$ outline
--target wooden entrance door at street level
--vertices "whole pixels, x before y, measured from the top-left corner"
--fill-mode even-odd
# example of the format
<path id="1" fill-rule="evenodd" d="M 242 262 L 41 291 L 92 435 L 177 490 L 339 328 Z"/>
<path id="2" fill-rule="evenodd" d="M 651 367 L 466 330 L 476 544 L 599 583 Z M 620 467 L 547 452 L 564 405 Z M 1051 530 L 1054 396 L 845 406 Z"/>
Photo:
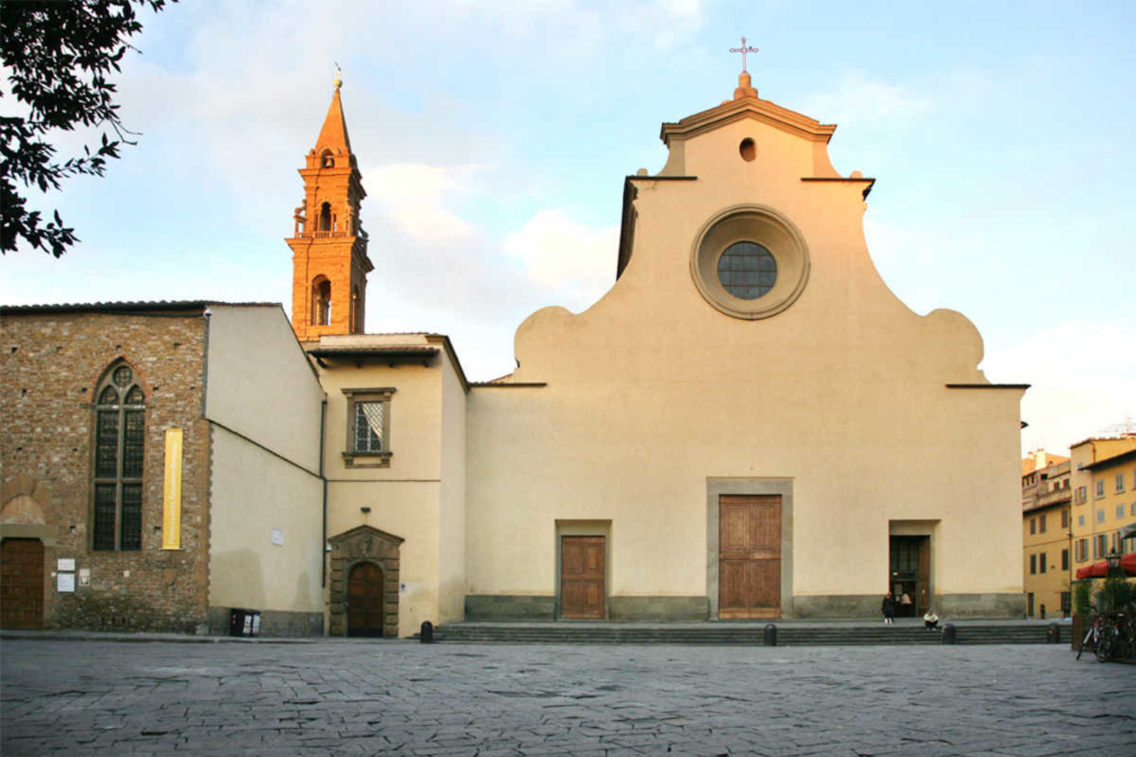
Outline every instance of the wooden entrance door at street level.
<path id="1" fill-rule="evenodd" d="M 43 628 L 44 570 L 44 544 L 38 539 L 10 539 L 0 542 L 0 628 L 32 630 Z"/>
<path id="2" fill-rule="evenodd" d="M 370 562 L 359 562 L 351 568 L 348 581 L 347 636 L 360 636 L 381 637 L 383 633 L 384 587 L 383 572 L 379 566 Z"/>
<path id="3" fill-rule="evenodd" d="M 777 495 L 722 495 L 719 499 L 719 618 L 757 618 L 780 617 L 781 604 L 781 497 Z"/>
<path id="4" fill-rule="evenodd" d="M 561 536 L 561 617 L 569 619 L 603 619 L 605 615 L 605 536 L 568 536 Z"/>

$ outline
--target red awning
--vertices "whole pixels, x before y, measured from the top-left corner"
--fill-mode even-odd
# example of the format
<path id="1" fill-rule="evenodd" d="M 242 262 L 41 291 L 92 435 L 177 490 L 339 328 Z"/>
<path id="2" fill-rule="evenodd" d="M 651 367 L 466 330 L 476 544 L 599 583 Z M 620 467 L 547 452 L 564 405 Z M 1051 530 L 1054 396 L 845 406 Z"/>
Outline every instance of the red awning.
<path id="1" fill-rule="evenodd" d="M 1100 561 L 1076 570 L 1076 579 L 1107 577 L 1108 573 L 1108 566 L 1107 561 Z M 1120 560 L 1120 566 L 1127 575 L 1136 575 L 1136 553 L 1123 555 Z"/>

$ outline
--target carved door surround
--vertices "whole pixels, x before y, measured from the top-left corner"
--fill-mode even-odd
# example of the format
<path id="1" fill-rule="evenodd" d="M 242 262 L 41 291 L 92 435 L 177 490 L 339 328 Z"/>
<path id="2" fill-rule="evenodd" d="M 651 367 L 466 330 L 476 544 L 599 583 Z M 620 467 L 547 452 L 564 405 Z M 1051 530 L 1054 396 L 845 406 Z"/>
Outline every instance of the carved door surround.
<path id="1" fill-rule="evenodd" d="M 348 632 L 347 612 L 349 597 L 348 581 L 353 568 L 360 563 L 369 563 L 377 566 L 381 571 L 383 590 L 382 618 L 383 622 L 382 637 L 398 637 L 399 572 L 399 555 L 402 538 L 369 526 L 362 525 L 328 539 L 331 548 L 329 569 L 330 575 L 330 607 L 329 636 L 346 636 Z"/>

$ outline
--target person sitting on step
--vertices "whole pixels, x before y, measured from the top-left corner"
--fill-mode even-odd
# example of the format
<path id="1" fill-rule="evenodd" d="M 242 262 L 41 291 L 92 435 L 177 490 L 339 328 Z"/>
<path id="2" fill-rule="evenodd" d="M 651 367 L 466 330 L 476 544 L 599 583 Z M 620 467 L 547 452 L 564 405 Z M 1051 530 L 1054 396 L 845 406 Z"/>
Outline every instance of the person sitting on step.
<path id="1" fill-rule="evenodd" d="M 939 618 L 935 613 L 933 609 L 929 608 L 923 617 L 925 630 L 939 630 L 938 624 L 939 622 Z"/>

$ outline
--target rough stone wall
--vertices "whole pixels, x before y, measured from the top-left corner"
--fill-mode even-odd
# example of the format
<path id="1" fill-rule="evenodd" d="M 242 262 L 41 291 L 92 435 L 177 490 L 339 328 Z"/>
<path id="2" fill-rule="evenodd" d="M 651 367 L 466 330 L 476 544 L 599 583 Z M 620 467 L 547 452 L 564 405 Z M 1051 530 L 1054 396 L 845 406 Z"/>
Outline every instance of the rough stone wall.
<path id="1" fill-rule="evenodd" d="M 208 425 L 201 415 L 205 325 L 199 311 L 171 314 L 120 314 L 92 313 L 6 314 L 0 321 L 0 403 L 4 420 L 0 443 L 0 474 L 5 482 L 26 476 L 48 491 L 41 506 L 45 523 L 54 532 L 55 544 L 46 546 L 45 626 L 51 628 L 200 631 L 206 622 L 208 530 Z M 146 424 L 143 475 L 142 551 L 95 551 L 90 548 L 93 396 L 104 370 L 118 358 L 125 358 L 146 390 Z M 181 550 L 161 550 L 164 458 L 164 433 L 167 428 L 184 428 Z M 54 576 L 59 558 L 75 558 L 77 580 L 83 568 L 90 571 L 89 586 L 78 580 L 75 593 L 58 593 Z"/>

